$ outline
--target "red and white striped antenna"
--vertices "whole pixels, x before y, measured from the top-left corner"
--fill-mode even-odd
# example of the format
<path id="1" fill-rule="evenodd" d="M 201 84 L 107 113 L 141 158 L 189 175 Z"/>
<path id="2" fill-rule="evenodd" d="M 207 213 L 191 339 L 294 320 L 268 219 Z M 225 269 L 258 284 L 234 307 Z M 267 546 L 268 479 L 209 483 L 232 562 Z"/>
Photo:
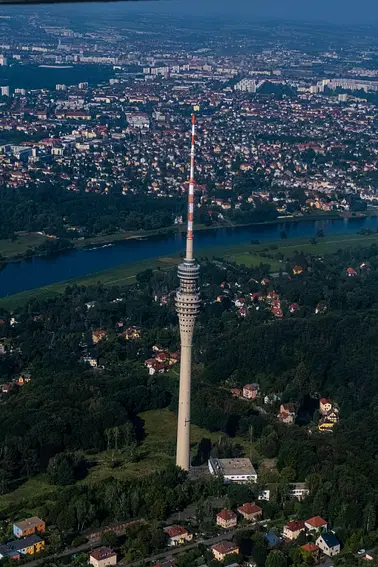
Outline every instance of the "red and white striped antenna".
<path id="1" fill-rule="evenodd" d="M 195 132 L 196 116 L 193 112 L 192 117 L 191 147 L 190 160 L 190 174 L 188 196 L 188 212 L 187 229 L 186 252 L 186 260 L 193 260 L 193 228 L 194 206 L 194 170 L 195 148 Z"/>

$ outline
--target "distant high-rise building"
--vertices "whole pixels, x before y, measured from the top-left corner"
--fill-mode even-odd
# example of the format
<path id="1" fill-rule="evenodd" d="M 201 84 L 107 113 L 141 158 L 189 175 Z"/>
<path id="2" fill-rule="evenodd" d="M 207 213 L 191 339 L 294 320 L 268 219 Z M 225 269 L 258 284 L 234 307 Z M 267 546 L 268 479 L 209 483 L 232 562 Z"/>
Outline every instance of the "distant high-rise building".
<path id="1" fill-rule="evenodd" d="M 67 88 L 68 87 L 64 84 L 56 84 L 56 91 L 65 91 Z"/>
<path id="2" fill-rule="evenodd" d="M 192 114 L 192 131 L 190 165 L 190 176 L 188 196 L 188 213 L 186 247 L 186 254 L 184 260 L 178 267 L 178 274 L 180 285 L 176 293 L 176 305 L 179 321 L 181 344 L 180 382 L 178 416 L 176 464 L 184 470 L 190 470 L 190 420 L 191 386 L 192 342 L 195 320 L 199 311 L 200 301 L 199 287 L 198 282 L 200 269 L 193 256 L 193 226 L 194 204 L 194 151 L 195 129 L 195 115 Z"/>
<path id="3" fill-rule="evenodd" d="M 9 97 L 10 95 L 10 90 L 9 86 L 1 86 L 0 89 L 1 96 L 5 96 Z"/>
<path id="4" fill-rule="evenodd" d="M 0 66 L 7 66 L 8 64 L 8 60 L 5 56 L 1 55 L 0 56 Z"/>
<path id="5" fill-rule="evenodd" d="M 79 89 L 88 89 L 88 82 L 80 82 L 78 86 L 79 86 Z"/>

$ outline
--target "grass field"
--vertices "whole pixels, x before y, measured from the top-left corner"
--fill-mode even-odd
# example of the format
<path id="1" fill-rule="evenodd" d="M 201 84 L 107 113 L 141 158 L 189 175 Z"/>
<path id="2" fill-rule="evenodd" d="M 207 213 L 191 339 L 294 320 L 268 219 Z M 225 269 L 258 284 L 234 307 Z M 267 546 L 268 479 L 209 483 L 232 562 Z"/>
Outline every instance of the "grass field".
<path id="1" fill-rule="evenodd" d="M 167 409 L 145 411 L 138 416 L 144 421 L 145 438 L 135 451 L 135 462 L 130 462 L 121 451 L 114 453 L 108 451 L 86 456 L 93 464 L 87 477 L 81 483 L 92 485 L 99 481 L 112 477 L 124 480 L 141 476 L 163 468 L 170 463 L 174 463 L 177 423 L 177 419 L 174 413 Z M 18 515 L 30 516 L 37 515 L 40 508 L 46 501 L 53 500 L 55 495 L 60 488 L 49 484 L 46 475 L 42 474 L 27 480 L 12 492 L 0 496 L 0 512 L 9 513 L 13 516 Z M 208 438 L 215 444 L 222 434 L 213 433 L 192 424 L 191 429 L 191 447 L 192 457 L 196 454 L 197 445 L 203 437 Z M 243 446 L 246 455 L 258 460 L 259 456 L 245 439 L 237 437 L 233 441 Z M 112 457 L 120 462 L 120 466 L 112 468 Z"/>
<path id="2" fill-rule="evenodd" d="M 30 234 L 21 234 L 17 236 L 16 240 L 13 241 L 9 239 L 0 239 L 0 255 L 7 259 L 11 259 L 24 254 L 29 250 L 34 250 L 38 246 L 46 241 L 47 237 L 34 233 Z"/>
<path id="3" fill-rule="evenodd" d="M 18 515 L 18 510 L 22 511 L 25 517 L 36 515 L 40 507 L 48 501 L 53 498 L 59 488 L 48 483 L 46 475 L 41 475 L 28 479 L 25 483 L 20 485 L 17 489 L 9 493 L 0 496 L 0 512 L 12 512 L 12 516 Z"/>

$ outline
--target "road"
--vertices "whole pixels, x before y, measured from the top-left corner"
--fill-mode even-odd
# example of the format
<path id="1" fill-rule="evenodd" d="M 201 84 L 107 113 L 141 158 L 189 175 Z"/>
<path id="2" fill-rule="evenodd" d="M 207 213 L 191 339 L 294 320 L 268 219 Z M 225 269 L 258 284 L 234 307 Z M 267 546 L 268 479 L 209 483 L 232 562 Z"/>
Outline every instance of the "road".
<path id="1" fill-rule="evenodd" d="M 266 524 L 268 520 L 264 520 L 252 523 L 242 528 L 238 528 L 233 530 L 228 530 L 221 534 L 205 540 L 201 539 L 197 540 L 191 544 L 175 547 L 165 552 L 159 553 L 147 558 L 129 563 L 124 563 L 121 559 L 120 563 L 126 567 L 137 567 L 146 563 L 147 562 L 155 563 L 159 560 L 170 558 L 176 555 L 195 548 L 200 544 L 204 544 L 206 546 L 211 546 L 225 540 L 230 540 L 234 536 L 246 530 L 251 530 L 260 524 Z"/>

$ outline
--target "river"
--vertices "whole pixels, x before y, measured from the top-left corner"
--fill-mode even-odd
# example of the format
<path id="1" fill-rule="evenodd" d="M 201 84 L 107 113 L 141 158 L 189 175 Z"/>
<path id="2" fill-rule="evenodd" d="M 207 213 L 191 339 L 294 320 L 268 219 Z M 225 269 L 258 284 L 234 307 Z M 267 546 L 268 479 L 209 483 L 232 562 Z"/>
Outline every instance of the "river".
<path id="1" fill-rule="evenodd" d="M 175 234 L 153 237 L 143 240 L 132 239 L 116 243 L 110 246 L 87 249 L 76 249 L 48 257 L 37 257 L 19 262 L 9 263 L 0 273 L 0 297 L 10 295 L 61 281 L 80 277 L 124 264 L 132 264 L 138 261 L 171 255 L 185 250 L 185 234 Z M 279 240 L 281 231 L 285 230 L 288 238 L 310 238 L 316 235 L 317 230 L 322 229 L 326 235 L 356 233 L 362 228 L 378 230 L 378 217 L 341 219 L 277 223 L 253 226 L 204 230 L 195 233 L 195 248 L 197 256 L 201 256 L 201 250 L 214 247 L 248 243 L 252 240 L 267 241 Z"/>

